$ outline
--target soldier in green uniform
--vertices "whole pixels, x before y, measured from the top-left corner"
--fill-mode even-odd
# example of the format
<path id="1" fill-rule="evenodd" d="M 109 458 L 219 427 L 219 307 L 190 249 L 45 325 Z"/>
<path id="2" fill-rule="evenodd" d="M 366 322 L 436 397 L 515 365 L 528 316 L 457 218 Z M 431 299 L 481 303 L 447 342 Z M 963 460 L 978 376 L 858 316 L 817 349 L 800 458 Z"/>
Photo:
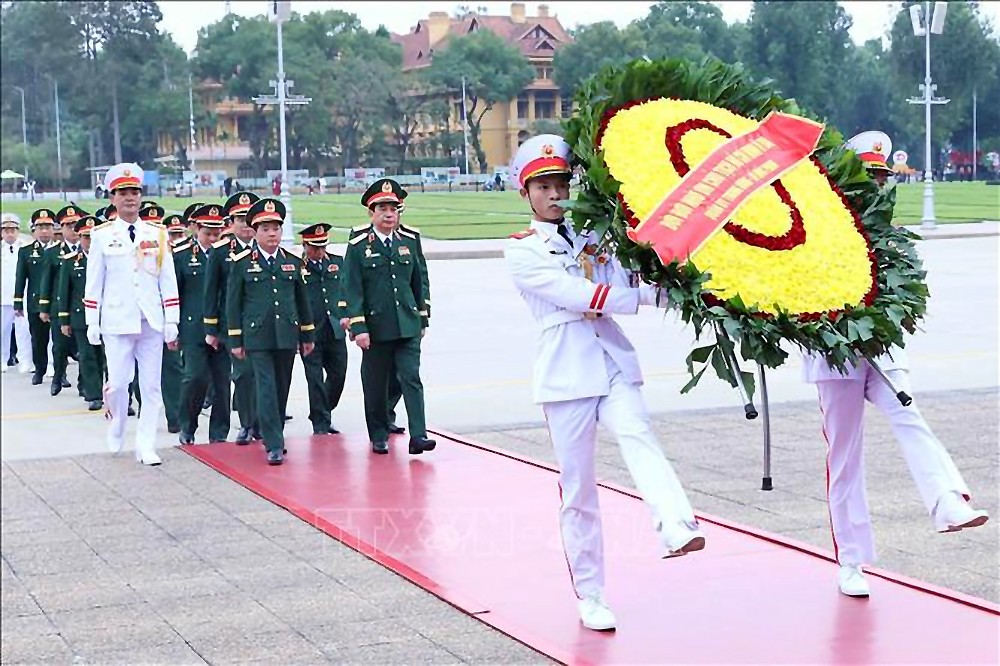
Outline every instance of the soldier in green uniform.
<path id="1" fill-rule="evenodd" d="M 279 247 L 286 208 L 279 200 L 261 199 L 250 207 L 246 215 L 247 221 L 256 231 L 256 244 L 236 256 L 228 281 L 226 306 L 229 339 L 233 356 L 239 359 L 249 357 L 256 381 L 257 413 L 270 465 L 282 465 L 284 452 L 283 417 L 287 403 L 296 349 L 305 357 L 312 353 L 314 327 L 305 286 L 301 276 L 302 264 L 298 257 Z"/>
<path id="2" fill-rule="evenodd" d="M 78 237 L 74 225 L 86 212 L 71 204 L 57 211 L 55 217 L 56 223 L 63 232 L 63 240 L 46 249 L 42 259 L 45 264 L 39 296 L 39 302 L 44 310 L 40 315 L 43 320 L 47 320 L 50 325 L 52 343 L 53 377 L 50 388 L 50 395 L 55 396 L 63 389 L 71 386 L 66 377 L 69 354 L 75 353 L 76 344 L 73 338 L 62 334 L 58 321 L 59 310 L 56 296 L 60 271 L 64 256 L 77 250 Z"/>
<path id="3" fill-rule="evenodd" d="M 342 301 L 341 290 L 343 270 L 343 258 L 328 252 L 330 224 L 318 223 L 301 230 L 304 253 L 302 276 L 306 286 L 315 323 L 315 350 L 303 359 L 310 406 L 309 418 L 312 423 L 314 434 L 335 434 L 339 432 L 332 424 L 331 413 L 338 405 L 344 389 L 347 364 L 346 336 L 342 322 L 346 323 L 344 313 L 346 302 Z"/>
<path id="4" fill-rule="evenodd" d="M 227 441 L 230 425 L 230 384 L 231 366 L 228 353 L 223 347 L 207 345 L 205 333 L 205 300 L 208 296 L 205 287 L 206 275 L 210 254 L 218 251 L 212 245 L 218 241 L 223 225 L 223 208 L 216 203 L 195 210 L 191 216 L 197 228 L 195 238 L 174 248 L 175 272 L 177 279 L 181 306 L 179 334 L 180 346 L 184 356 L 184 375 L 181 403 L 182 407 L 180 443 L 193 443 L 205 395 L 210 385 L 214 388 L 215 396 L 209 422 L 209 441 L 213 443 Z"/>
<path id="5" fill-rule="evenodd" d="M 80 373 L 79 384 L 90 411 L 99 411 L 103 406 L 104 360 L 103 347 L 91 345 L 86 336 L 87 326 L 83 300 L 86 281 L 86 268 L 90 245 L 90 229 L 101 222 L 95 217 L 87 215 L 75 221 L 74 230 L 80 236 L 78 249 L 64 256 L 59 275 L 56 292 L 60 330 L 64 336 L 75 338 L 79 356 Z"/>
<path id="6" fill-rule="evenodd" d="M 35 239 L 32 243 L 21 248 L 18 253 L 13 304 L 16 316 L 25 316 L 25 309 L 27 314 L 32 347 L 31 351 L 34 373 L 31 381 L 32 385 L 40 385 L 48 367 L 48 347 L 50 335 L 50 325 L 48 321 L 41 318 L 43 307 L 39 302 L 39 296 L 46 267 L 43 258 L 45 250 L 52 242 L 55 213 L 49 209 L 43 208 L 33 212 L 31 216 L 31 230 Z"/>
<path id="7" fill-rule="evenodd" d="M 397 229 L 399 206 L 406 194 L 397 182 L 386 178 L 374 182 L 362 196 L 362 204 L 368 208 L 371 224 L 367 232 L 357 234 L 349 241 L 345 259 L 347 275 L 345 290 L 346 311 L 352 336 L 363 352 L 361 371 L 366 421 L 373 452 L 380 454 L 388 453 L 388 384 L 390 369 L 394 365 L 400 381 L 410 427 L 409 453 L 416 454 L 432 450 L 437 444 L 426 436 L 423 390 L 419 375 L 420 341 L 427 324 L 423 286 L 424 279 L 417 255 L 417 239 L 413 234 Z"/>
<path id="8" fill-rule="evenodd" d="M 181 387 L 183 376 L 183 361 L 180 349 L 170 349 L 164 343 L 161 365 L 161 392 L 168 429 L 169 433 L 179 433 L 181 428 Z M 144 201 L 140 206 L 138 216 L 141 221 L 162 225 L 164 220 L 165 210 L 154 201 Z M 137 378 L 133 381 L 134 387 L 133 392 L 136 397 L 141 411 L 141 396 L 138 390 L 138 382 Z"/>
<path id="9" fill-rule="evenodd" d="M 243 254 L 253 243 L 254 229 L 246 223 L 246 214 L 252 204 L 260 200 L 256 194 L 249 192 L 237 192 L 228 199 L 223 208 L 224 215 L 231 223 L 232 237 L 214 243 L 210 253 L 205 284 L 204 325 L 206 343 L 213 347 L 222 347 L 229 350 L 226 321 L 226 300 L 228 279 L 236 256 Z M 247 358 L 232 358 L 233 401 L 240 421 L 240 427 L 235 440 L 238 445 L 248 445 L 252 439 L 262 439 L 256 416 L 256 392 L 252 366 Z"/>
<path id="10" fill-rule="evenodd" d="M 164 226 L 166 226 L 171 247 L 175 247 L 183 244 L 189 240 L 186 227 L 182 216 L 178 214 L 171 214 L 164 217 L 163 222 Z"/>

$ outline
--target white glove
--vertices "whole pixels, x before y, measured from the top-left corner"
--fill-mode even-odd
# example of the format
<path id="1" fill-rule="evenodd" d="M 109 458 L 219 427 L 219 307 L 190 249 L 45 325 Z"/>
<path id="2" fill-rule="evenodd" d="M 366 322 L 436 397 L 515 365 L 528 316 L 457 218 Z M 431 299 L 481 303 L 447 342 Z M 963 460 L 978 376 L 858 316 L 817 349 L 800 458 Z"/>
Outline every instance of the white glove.
<path id="1" fill-rule="evenodd" d="M 666 297 L 665 293 L 661 296 L 662 290 L 657 286 L 649 284 L 641 284 L 639 287 L 639 305 L 658 305 L 657 300 L 660 296 L 661 305 L 665 305 Z"/>
<path id="2" fill-rule="evenodd" d="M 171 323 L 166 323 L 164 327 L 164 341 L 168 344 L 173 342 L 177 340 L 178 336 L 178 328 L 177 324 Z"/>
<path id="3" fill-rule="evenodd" d="M 99 325 L 90 325 L 87 329 L 87 338 L 89 343 L 94 346 L 98 346 L 101 345 L 101 331 Z"/>

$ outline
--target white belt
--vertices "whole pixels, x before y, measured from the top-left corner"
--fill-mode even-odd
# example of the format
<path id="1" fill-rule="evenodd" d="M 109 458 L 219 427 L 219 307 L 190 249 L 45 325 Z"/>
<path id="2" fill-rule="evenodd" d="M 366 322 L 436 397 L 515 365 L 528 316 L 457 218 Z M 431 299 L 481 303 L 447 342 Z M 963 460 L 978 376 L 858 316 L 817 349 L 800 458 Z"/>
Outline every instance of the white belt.
<path id="1" fill-rule="evenodd" d="M 543 331 L 558 325 L 575 321 L 595 319 L 603 316 L 599 313 L 583 313 L 566 310 L 559 310 L 543 316 L 540 321 L 541 327 Z"/>

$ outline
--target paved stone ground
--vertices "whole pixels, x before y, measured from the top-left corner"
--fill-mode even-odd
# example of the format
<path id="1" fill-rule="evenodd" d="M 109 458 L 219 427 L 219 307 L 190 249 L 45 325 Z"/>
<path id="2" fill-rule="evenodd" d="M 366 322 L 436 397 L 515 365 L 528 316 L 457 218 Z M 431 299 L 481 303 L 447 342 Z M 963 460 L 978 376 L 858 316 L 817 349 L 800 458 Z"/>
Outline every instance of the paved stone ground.
<path id="1" fill-rule="evenodd" d="M 164 450 L 165 465 L 145 470 L 128 457 L 101 455 L 3 463 L 2 469 L 2 663 L 499 663 L 546 663 L 546 658 L 496 632 L 340 544 L 177 450 Z M 656 426 L 698 510 L 830 548 L 824 501 L 824 450 L 815 403 L 789 403 L 773 408 L 775 491 L 760 492 L 760 424 L 743 420 L 738 408 L 677 413 L 656 419 Z M 871 500 L 883 567 L 997 602 L 998 529 L 996 519 L 983 528 L 954 535 L 934 534 L 891 435 L 878 417 L 870 413 L 867 452 Z M 997 438 L 998 392 L 992 389 L 925 394 L 918 398 L 931 425 L 951 451 L 976 495 L 977 504 L 998 518 Z M 545 460 L 552 459 L 544 428 L 536 426 L 474 434 L 476 439 Z M 602 480 L 631 485 L 613 444 L 602 435 L 598 474 Z"/>

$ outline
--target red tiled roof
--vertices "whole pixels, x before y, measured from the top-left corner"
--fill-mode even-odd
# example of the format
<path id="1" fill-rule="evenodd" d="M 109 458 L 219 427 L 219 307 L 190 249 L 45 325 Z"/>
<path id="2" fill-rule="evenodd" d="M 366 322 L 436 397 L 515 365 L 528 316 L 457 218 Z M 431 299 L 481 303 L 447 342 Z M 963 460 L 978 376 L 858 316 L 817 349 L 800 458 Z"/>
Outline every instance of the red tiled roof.
<path id="1" fill-rule="evenodd" d="M 515 23 L 511 17 L 471 14 L 461 19 L 451 18 L 447 34 L 434 45 L 434 49 L 445 47 L 450 38 L 469 34 L 471 29 L 486 29 L 502 38 L 505 42 L 517 48 L 528 59 L 550 59 L 562 44 L 569 43 L 572 39 L 556 17 L 525 17 L 524 23 Z M 421 20 L 408 34 L 392 34 L 391 39 L 402 46 L 404 69 L 423 67 L 429 65 L 432 59 L 432 48 L 429 42 L 430 30 L 430 20 Z"/>

